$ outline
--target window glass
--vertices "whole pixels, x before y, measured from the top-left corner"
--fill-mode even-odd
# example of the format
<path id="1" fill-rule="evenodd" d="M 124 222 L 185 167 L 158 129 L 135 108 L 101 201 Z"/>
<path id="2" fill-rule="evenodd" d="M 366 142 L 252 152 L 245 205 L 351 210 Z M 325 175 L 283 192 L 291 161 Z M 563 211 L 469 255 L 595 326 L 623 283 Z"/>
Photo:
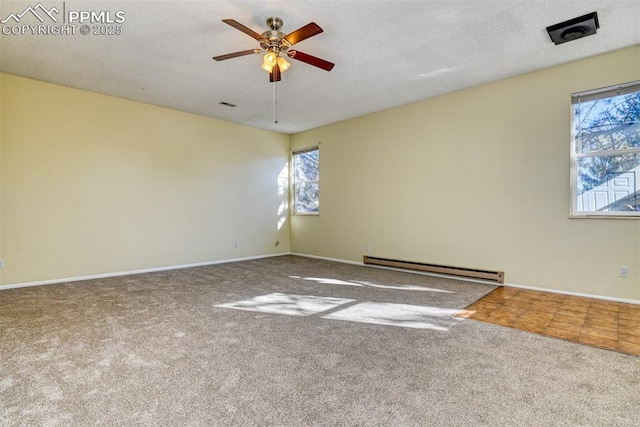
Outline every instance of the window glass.
<path id="1" fill-rule="evenodd" d="M 294 189 L 293 187 L 294 211 L 295 214 L 319 214 L 319 151 L 318 147 L 308 149 L 294 151 L 292 160 L 293 172 L 292 170 Z"/>
<path id="2" fill-rule="evenodd" d="M 572 160 L 572 216 L 640 217 L 640 82 L 572 95 L 573 119 Z"/>

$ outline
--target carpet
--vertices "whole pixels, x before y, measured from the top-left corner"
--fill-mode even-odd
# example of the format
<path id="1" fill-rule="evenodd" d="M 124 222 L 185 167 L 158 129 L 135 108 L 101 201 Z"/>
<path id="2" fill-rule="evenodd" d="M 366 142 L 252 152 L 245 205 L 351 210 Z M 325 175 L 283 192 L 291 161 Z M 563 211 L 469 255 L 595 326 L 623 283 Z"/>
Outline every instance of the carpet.
<path id="1" fill-rule="evenodd" d="M 0 425 L 194 426 L 267 425 L 289 426 L 362 425 L 449 426 L 464 425 L 509 426 L 635 426 L 640 418 L 640 358 L 454 316 L 456 312 L 493 290 L 494 286 L 292 256 L 272 258 L 170 271 L 0 291 Z"/>

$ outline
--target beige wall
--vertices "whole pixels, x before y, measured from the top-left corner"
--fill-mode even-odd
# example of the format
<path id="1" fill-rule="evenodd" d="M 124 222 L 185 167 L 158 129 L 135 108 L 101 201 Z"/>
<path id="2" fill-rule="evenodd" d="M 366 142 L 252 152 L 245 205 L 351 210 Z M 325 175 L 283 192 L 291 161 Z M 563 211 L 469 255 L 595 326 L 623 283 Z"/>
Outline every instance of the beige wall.
<path id="1" fill-rule="evenodd" d="M 3 138 L 2 123 L 2 107 L 3 79 L 3 75 L 4 74 L 0 73 L 0 259 L 2 256 L 2 226 L 1 228 L 2 220 L 2 175 L 1 171 L 2 161 L 2 142 Z M 0 269 L 0 284 L 2 284 L 2 269 Z"/>
<path id="2" fill-rule="evenodd" d="M 36 81 L 5 74 L 1 75 L 1 209 L 1 255 L 5 262 L 1 284 L 7 284 L 162 267 L 285 252 L 289 251 L 289 223 L 278 229 L 278 211 L 281 202 L 276 178 L 288 161 L 289 136 L 171 110 Z M 239 248 L 234 248 L 233 241 L 239 241 Z"/>
<path id="3" fill-rule="evenodd" d="M 321 213 L 318 217 L 294 216 L 291 223 L 292 251 L 361 262 L 367 244 L 371 244 L 373 255 L 458 266 L 503 270 L 509 283 L 568 291 L 640 300 L 640 220 L 569 219 L 570 196 L 569 181 L 570 97 L 571 93 L 640 79 L 640 46 L 505 80 L 292 135 L 292 149 L 320 143 L 321 181 Z M 618 268 L 623 265 L 630 267 L 629 279 L 618 278 Z"/>

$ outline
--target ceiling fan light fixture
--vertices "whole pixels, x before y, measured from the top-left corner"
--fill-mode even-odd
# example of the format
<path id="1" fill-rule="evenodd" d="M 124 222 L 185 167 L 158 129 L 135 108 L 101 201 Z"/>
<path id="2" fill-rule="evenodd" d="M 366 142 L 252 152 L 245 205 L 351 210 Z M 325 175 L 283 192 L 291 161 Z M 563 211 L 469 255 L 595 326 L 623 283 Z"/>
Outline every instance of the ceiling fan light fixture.
<path id="1" fill-rule="evenodd" d="M 277 61 L 277 63 L 279 67 L 281 72 L 283 72 L 287 70 L 291 65 L 284 57 L 280 56 L 278 56 Z"/>
<path id="2" fill-rule="evenodd" d="M 271 66 L 275 65 L 277 59 L 277 55 L 275 52 L 271 51 L 269 51 L 264 57 L 264 62 L 271 65 Z"/>
<path id="3" fill-rule="evenodd" d="M 261 66 L 264 70 L 270 73 L 271 72 L 274 65 L 276 64 L 278 56 L 275 52 L 271 51 L 270 51 L 264 56 L 263 63 Z"/>

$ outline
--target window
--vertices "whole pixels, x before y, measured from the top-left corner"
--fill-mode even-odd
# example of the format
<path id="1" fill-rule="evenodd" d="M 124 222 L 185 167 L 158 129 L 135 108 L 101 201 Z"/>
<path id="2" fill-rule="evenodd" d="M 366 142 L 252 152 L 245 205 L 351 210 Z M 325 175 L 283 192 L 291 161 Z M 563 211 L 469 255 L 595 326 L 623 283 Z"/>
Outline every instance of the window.
<path id="1" fill-rule="evenodd" d="M 293 196 L 294 214 L 319 214 L 319 147 L 313 147 L 305 149 L 293 151 L 292 159 L 293 173 Z"/>
<path id="2" fill-rule="evenodd" d="M 572 203 L 571 216 L 576 217 L 640 217 L 640 82 L 626 84 L 572 95 L 573 128 L 571 178 Z"/>

